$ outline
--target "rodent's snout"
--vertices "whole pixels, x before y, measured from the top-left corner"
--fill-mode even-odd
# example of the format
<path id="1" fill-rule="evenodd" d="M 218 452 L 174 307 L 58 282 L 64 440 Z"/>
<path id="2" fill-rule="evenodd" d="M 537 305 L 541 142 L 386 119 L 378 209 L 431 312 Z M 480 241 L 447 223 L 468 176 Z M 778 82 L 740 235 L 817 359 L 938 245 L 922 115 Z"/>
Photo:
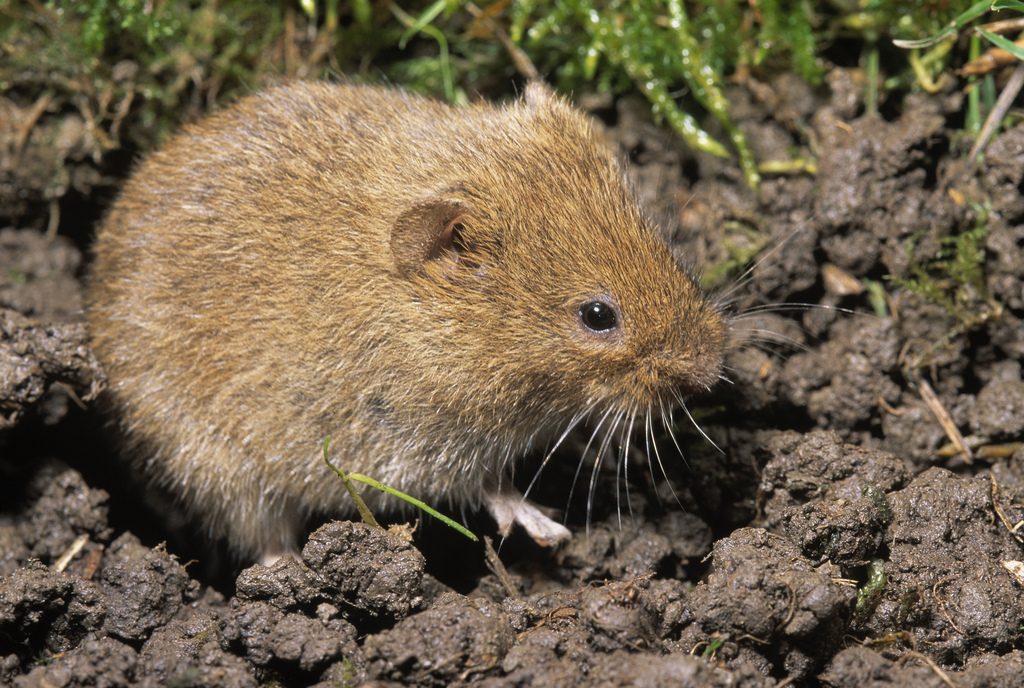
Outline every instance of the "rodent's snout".
<path id="1" fill-rule="evenodd" d="M 675 394 L 678 398 L 684 399 L 708 392 L 720 380 L 722 365 L 722 360 L 720 356 L 706 356 L 701 360 L 689 366 L 684 374 L 676 377 L 673 383 Z"/>
<path id="2" fill-rule="evenodd" d="M 719 381 L 724 363 L 725 342 L 727 338 L 727 324 L 720 312 L 707 302 L 703 302 L 691 316 L 680 321 L 675 332 L 650 351 L 638 368 L 641 377 L 646 379 L 652 398 L 659 399 L 666 395 L 677 401 L 707 392 Z"/>
<path id="3" fill-rule="evenodd" d="M 641 366 L 639 375 L 644 381 L 649 390 L 650 397 L 655 400 L 667 395 L 671 399 L 678 401 L 707 392 L 718 380 L 721 372 L 722 360 L 718 353 L 709 351 L 696 353 L 691 352 L 681 356 L 667 355 L 654 360 L 648 360 Z"/>
<path id="4" fill-rule="evenodd" d="M 620 360 L 620 366 L 608 365 L 602 372 L 600 385 L 604 390 L 603 395 L 610 406 L 625 410 L 666 408 L 679 405 L 687 398 L 708 392 L 720 378 L 723 362 L 721 350 L 711 347 L 681 349 L 670 347 L 651 348 Z"/>

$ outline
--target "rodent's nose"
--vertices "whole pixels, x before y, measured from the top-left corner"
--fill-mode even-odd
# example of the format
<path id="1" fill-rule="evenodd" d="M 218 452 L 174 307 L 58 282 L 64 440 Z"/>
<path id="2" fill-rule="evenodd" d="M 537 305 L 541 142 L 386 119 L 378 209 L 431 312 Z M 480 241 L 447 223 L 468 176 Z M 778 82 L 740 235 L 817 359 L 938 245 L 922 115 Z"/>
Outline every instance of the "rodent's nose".
<path id="1" fill-rule="evenodd" d="M 690 355 L 680 358 L 662 352 L 645 356 L 637 361 L 634 376 L 634 387 L 636 400 L 642 404 L 654 404 L 667 393 L 672 398 L 686 398 L 708 391 L 719 378 L 722 363 L 720 357 L 709 355 Z"/>
<path id="2" fill-rule="evenodd" d="M 692 351 L 684 357 L 673 361 L 671 371 L 668 376 L 671 381 L 671 386 L 680 397 L 685 398 L 708 392 L 715 383 L 719 380 L 723 363 L 723 358 L 719 349 L 714 350 Z"/>

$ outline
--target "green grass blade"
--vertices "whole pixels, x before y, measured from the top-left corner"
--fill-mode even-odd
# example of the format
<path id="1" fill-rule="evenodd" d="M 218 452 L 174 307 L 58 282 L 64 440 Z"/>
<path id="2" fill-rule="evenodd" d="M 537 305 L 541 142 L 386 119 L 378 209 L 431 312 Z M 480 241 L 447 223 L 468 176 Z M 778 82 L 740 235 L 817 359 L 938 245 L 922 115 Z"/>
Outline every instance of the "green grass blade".
<path id="1" fill-rule="evenodd" d="M 474 541 L 479 541 L 478 537 L 470 531 L 450 518 L 442 514 L 421 501 L 396 489 L 392 488 L 362 474 L 354 473 L 350 473 L 348 476 L 350 480 L 361 482 L 389 494 L 404 500 L 447 524 L 469 538 Z"/>

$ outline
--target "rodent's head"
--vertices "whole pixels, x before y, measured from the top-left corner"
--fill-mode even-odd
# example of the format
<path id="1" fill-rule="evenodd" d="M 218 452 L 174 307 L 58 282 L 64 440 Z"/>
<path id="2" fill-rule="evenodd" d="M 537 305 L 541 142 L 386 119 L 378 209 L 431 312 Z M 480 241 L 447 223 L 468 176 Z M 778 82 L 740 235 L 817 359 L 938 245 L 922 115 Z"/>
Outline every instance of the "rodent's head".
<path id="1" fill-rule="evenodd" d="M 587 411 L 641 413 L 673 406 L 686 396 L 709 388 L 719 377 L 728 329 L 720 308 L 709 302 L 642 214 L 618 164 L 584 117 L 542 86 L 530 86 L 523 101 L 494 113 L 495 121 L 471 140 L 459 142 L 462 158 L 433 192 L 406 210 L 392 228 L 391 246 L 399 275 L 411 285 L 411 294 L 433 321 L 423 323 L 424 346 L 446 352 L 435 360 L 430 375 L 446 387 L 474 390 L 497 415 L 516 415 L 532 408 L 558 425 Z M 464 404 L 456 392 L 440 391 L 451 403 Z"/>

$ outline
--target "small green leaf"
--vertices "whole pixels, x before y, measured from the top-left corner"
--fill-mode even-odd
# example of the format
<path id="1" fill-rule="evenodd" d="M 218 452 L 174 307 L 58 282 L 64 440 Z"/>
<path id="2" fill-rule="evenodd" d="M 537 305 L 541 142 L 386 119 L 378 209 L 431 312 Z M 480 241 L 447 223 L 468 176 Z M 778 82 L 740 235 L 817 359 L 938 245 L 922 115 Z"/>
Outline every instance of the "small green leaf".
<path id="1" fill-rule="evenodd" d="M 998 47 L 1006 51 L 1019 60 L 1024 61 L 1024 48 L 1018 45 L 1002 36 L 990 32 L 980 28 L 976 30 L 983 36 Z"/>
<path id="2" fill-rule="evenodd" d="M 356 473 L 350 473 L 348 477 L 352 480 L 361 482 L 386 493 L 402 499 L 440 520 L 469 538 L 474 541 L 479 541 L 478 537 L 470 531 L 450 518 L 442 514 L 421 501 L 409 495 L 398 490 L 382 484 L 375 480 L 364 475 Z"/>
<path id="3" fill-rule="evenodd" d="M 952 21 L 947 28 L 935 35 L 925 39 L 917 40 L 893 40 L 893 44 L 898 47 L 907 49 L 926 48 L 939 43 L 949 36 L 958 32 L 960 28 L 988 11 L 991 5 L 991 0 L 980 0 Z"/>
<path id="4" fill-rule="evenodd" d="M 478 537 L 470 531 L 450 518 L 442 514 L 416 498 L 359 473 L 350 473 L 346 475 L 343 471 L 332 464 L 329 459 L 328 450 L 331 437 L 328 435 L 325 439 L 323 449 L 324 461 L 342 480 L 346 488 L 353 500 L 364 522 L 373 527 L 380 527 L 373 516 L 368 507 L 353 486 L 351 481 L 357 481 L 406 501 L 450 526 L 474 541 L 478 541 Z"/>

